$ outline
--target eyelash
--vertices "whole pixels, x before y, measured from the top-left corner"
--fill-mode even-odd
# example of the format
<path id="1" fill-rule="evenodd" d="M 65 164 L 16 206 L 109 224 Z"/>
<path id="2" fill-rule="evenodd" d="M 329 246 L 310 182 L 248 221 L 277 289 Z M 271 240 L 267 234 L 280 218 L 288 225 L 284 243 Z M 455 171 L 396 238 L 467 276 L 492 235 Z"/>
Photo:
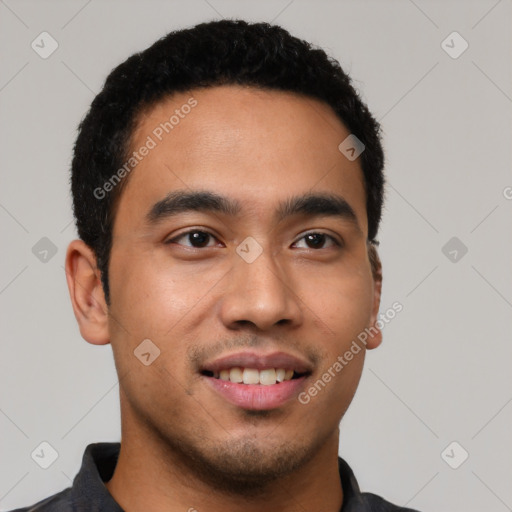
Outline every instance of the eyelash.
<path id="1" fill-rule="evenodd" d="M 216 236 L 212 233 L 206 230 L 200 229 L 192 229 L 182 233 L 175 237 L 164 242 L 166 245 L 169 244 L 174 243 L 178 240 L 186 236 L 197 232 L 209 235 L 211 237 L 216 239 Z M 301 236 L 295 243 L 309 235 L 315 235 L 313 234 L 323 235 L 334 243 L 334 245 L 340 248 L 342 247 L 342 243 L 341 243 L 333 236 L 326 233 L 321 232 L 317 231 L 310 231 Z M 202 247 L 185 246 L 194 249 L 203 249 L 208 247 Z M 313 250 L 317 250 L 319 249 L 309 248 Z"/>

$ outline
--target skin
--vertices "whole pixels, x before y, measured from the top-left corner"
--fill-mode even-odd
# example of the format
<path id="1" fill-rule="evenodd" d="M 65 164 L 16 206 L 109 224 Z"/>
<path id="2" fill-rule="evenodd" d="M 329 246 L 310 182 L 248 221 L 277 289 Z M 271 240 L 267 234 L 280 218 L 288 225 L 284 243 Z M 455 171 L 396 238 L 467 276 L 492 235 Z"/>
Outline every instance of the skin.
<path id="1" fill-rule="evenodd" d="M 377 321 L 381 289 L 380 261 L 372 272 L 366 243 L 368 228 L 364 182 L 359 160 L 348 161 L 337 147 L 350 134 L 328 105 L 295 94 L 236 86 L 224 86 L 173 95 L 143 114 L 132 139 L 132 149 L 139 148 L 154 129 L 192 96 L 199 104 L 135 167 L 121 196 L 115 219 L 110 271 L 111 306 L 106 305 L 94 254 L 81 240 L 72 241 L 67 250 L 66 270 L 71 299 L 82 336 L 93 345 L 111 343 L 120 382 L 122 447 L 113 478 L 105 486 L 126 511 L 180 511 L 192 509 L 213 511 L 310 510 L 339 511 L 344 500 L 337 465 L 339 424 L 357 389 L 366 352 L 364 348 L 305 406 L 295 399 L 272 411 L 254 412 L 232 405 L 207 386 L 198 371 L 197 362 L 250 348 L 261 351 L 283 350 L 315 364 L 302 390 L 309 388 L 347 350 L 357 335 Z M 240 201 L 244 209 L 234 218 L 219 213 L 187 212 L 150 227 L 145 221 L 146 212 L 169 192 L 192 189 L 210 190 Z M 359 229 L 346 220 L 332 217 L 295 216 L 276 223 L 273 215 L 279 201 L 308 192 L 328 192 L 344 197 L 356 213 Z M 145 367 L 132 352 L 147 337 L 161 350 L 159 358 Z M 235 250 L 248 235 L 255 238 L 264 252 L 248 265 Z M 192 227 L 213 233 L 207 247 L 193 248 L 189 236 L 178 236 Z M 344 243 L 340 248 L 327 238 L 321 248 L 311 248 L 302 236 L 310 231 L 325 233 Z M 382 340 L 381 332 L 369 338 L 365 349 L 375 349 Z"/>

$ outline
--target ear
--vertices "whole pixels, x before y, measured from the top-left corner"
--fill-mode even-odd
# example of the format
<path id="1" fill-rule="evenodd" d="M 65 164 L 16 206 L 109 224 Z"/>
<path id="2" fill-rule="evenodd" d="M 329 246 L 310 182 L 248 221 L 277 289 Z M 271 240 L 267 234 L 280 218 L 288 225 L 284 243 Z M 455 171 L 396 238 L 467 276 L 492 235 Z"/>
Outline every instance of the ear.
<path id="1" fill-rule="evenodd" d="M 369 328 L 370 334 L 367 340 L 366 347 L 369 349 L 377 348 L 382 342 L 382 333 L 377 323 L 381 297 L 382 283 L 382 266 L 375 244 L 368 242 L 368 251 L 369 259 L 372 271 L 374 287 L 372 311 L 370 326 Z"/>
<path id="2" fill-rule="evenodd" d="M 95 255 L 91 248 L 81 240 L 74 240 L 69 244 L 66 255 L 65 269 L 67 282 L 73 309 L 82 337 L 91 344 L 101 345 L 109 343 L 110 339 L 108 327 L 108 311 Z"/>

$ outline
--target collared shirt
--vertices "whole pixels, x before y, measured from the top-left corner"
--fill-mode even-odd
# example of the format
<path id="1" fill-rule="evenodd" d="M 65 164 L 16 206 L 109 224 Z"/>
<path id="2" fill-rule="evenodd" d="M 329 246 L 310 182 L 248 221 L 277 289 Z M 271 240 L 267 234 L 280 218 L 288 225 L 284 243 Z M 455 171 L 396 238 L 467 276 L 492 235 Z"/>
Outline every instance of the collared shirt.
<path id="1" fill-rule="evenodd" d="M 110 480 L 113 475 L 120 451 L 120 443 L 95 443 L 87 446 L 83 458 L 82 465 L 73 482 L 72 486 L 29 507 L 17 509 L 10 512 L 123 512 L 122 508 L 118 505 L 109 492 L 104 483 Z M 343 492 L 343 505 L 340 512 L 418 512 L 411 509 L 395 506 L 375 494 L 367 493 L 361 493 L 359 486 L 350 467 L 342 458 L 338 458 L 339 471 Z"/>

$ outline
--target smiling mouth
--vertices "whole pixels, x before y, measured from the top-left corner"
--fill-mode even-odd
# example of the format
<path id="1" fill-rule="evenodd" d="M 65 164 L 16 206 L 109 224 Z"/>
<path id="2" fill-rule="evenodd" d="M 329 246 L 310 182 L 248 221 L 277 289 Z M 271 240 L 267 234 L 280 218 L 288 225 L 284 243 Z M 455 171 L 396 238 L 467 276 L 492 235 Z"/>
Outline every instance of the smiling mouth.
<path id="1" fill-rule="evenodd" d="M 201 371 L 201 375 L 219 380 L 232 382 L 237 384 L 258 385 L 266 386 L 273 385 L 292 380 L 300 379 L 302 377 L 309 375 L 309 372 L 298 372 L 291 369 L 279 368 L 266 368 L 261 370 L 253 368 L 232 367 L 217 371 L 205 370 Z"/>

